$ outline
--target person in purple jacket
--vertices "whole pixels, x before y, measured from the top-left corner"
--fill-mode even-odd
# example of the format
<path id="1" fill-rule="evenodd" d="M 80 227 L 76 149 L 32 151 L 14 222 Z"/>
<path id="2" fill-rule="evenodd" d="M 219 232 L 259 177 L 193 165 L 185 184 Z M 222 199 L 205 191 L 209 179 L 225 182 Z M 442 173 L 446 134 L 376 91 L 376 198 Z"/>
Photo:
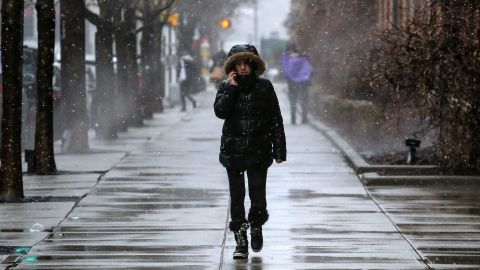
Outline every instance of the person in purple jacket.
<path id="1" fill-rule="evenodd" d="M 302 109 L 302 123 L 308 123 L 308 90 L 310 83 L 312 71 L 312 67 L 307 57 L 299 53 L 294 43 L 288 43 L 286 47 L 286 53 L 281 54 L 281 61 L 283 72 L 287 78 L 289 93 L 289 98 L 291 106 L 291 123 L 296 125 L 296 118 L 297 102 L 299 99 Z"/>

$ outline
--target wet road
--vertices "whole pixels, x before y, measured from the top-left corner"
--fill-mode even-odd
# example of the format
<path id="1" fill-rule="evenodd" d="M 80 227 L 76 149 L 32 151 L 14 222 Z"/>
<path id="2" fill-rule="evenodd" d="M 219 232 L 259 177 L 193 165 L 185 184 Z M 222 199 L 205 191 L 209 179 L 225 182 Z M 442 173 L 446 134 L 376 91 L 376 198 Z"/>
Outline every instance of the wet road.
<path id="1" fill-rule="evenodd" d="M 232 254 L 235 244 L 232 234 L 227 231 L 229 194 L 225 171 L 218 162 L 218 147 L 222 121 L 214 117 L 212 107 L 213 93 L 201 93 L 199 109 L 183 115 L 181 119 L 146 142 L 135 147 L 117 164 L 109 170 L 46 239 L 35 245 L 14 269 L 272 269 L 428 269 L 415 250 L 372 199 L 337 150 L 319 133 L 305 125 L 286 125 L 288 162 L 270 167 L 267 188 L 270 220 L 264 227 L 265 245 L 261 253 L 252 253 L 248 261 L 232 261 Z M 167 113 L 148 123 L 151 130 L 162 126 Z M 285 94 L 280 94 L 286 124 L 289 116 Z"/>

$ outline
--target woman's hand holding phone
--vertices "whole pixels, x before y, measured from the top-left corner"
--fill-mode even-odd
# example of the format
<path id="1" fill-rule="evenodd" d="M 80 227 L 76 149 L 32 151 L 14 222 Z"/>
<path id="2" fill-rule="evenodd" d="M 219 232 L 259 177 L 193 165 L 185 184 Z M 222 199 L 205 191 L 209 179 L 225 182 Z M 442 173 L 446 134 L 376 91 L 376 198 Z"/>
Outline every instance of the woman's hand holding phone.
<path id="1" fill-rule="evenodd" d="M 228 75 L 228 82 L 233 85 L 238 86 L 236 79 L 237 73 L 236 71 L 232 70 Z"/>

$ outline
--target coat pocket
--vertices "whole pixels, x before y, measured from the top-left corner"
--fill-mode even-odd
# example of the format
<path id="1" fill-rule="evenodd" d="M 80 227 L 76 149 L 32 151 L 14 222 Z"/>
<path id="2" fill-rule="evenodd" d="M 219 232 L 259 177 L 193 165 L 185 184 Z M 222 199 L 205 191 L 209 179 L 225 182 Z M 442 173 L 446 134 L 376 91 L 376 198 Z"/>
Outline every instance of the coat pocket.
<path id="1" fill-rule="evenodd" d="M 224 136 L 222 135 L 221 139 L 220 152 L 227 154 L 231 152 L 233 139 L 232 137 Z"/>

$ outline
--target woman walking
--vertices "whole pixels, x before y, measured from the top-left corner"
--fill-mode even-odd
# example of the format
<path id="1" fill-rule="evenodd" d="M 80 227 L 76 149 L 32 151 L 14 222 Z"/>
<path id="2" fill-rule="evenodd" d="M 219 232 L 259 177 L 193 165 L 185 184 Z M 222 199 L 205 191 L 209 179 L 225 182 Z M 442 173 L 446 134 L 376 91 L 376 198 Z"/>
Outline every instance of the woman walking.
<path id="1" fill-rule="evenodd" d="M 231 203 L 230 208 L 231 220 L 228 227 L 234 234 L 236 242 L 236 248 L 233 254 L 233 259 L 248 258 L 248 246 L 247 231 L 250 226 L 252 251 L 259 252 L 263 246 L 262 226 L 268 219 L 266 196 L 266 181 L 268 168 L 274 160 L 278 163 L 286 162 L 286 144 L 283 121 L 277 97 L 272 84 L 269 80 L 259 77 L 265 70 L 265 64 L 252 44 L 233 45 L 223 68 L 229 78 L 220 84 L 214 104 L 215 116 L 225 120 L 222 131 L 219 159 L 222 165 L 226 168 L 228 174 Z M 248 179 L 249 194 L 251 205 L 247 219 L 245 213 L 244 203 L 245 193 L 245 184 L 244 175 L 246 171 Z"/>

